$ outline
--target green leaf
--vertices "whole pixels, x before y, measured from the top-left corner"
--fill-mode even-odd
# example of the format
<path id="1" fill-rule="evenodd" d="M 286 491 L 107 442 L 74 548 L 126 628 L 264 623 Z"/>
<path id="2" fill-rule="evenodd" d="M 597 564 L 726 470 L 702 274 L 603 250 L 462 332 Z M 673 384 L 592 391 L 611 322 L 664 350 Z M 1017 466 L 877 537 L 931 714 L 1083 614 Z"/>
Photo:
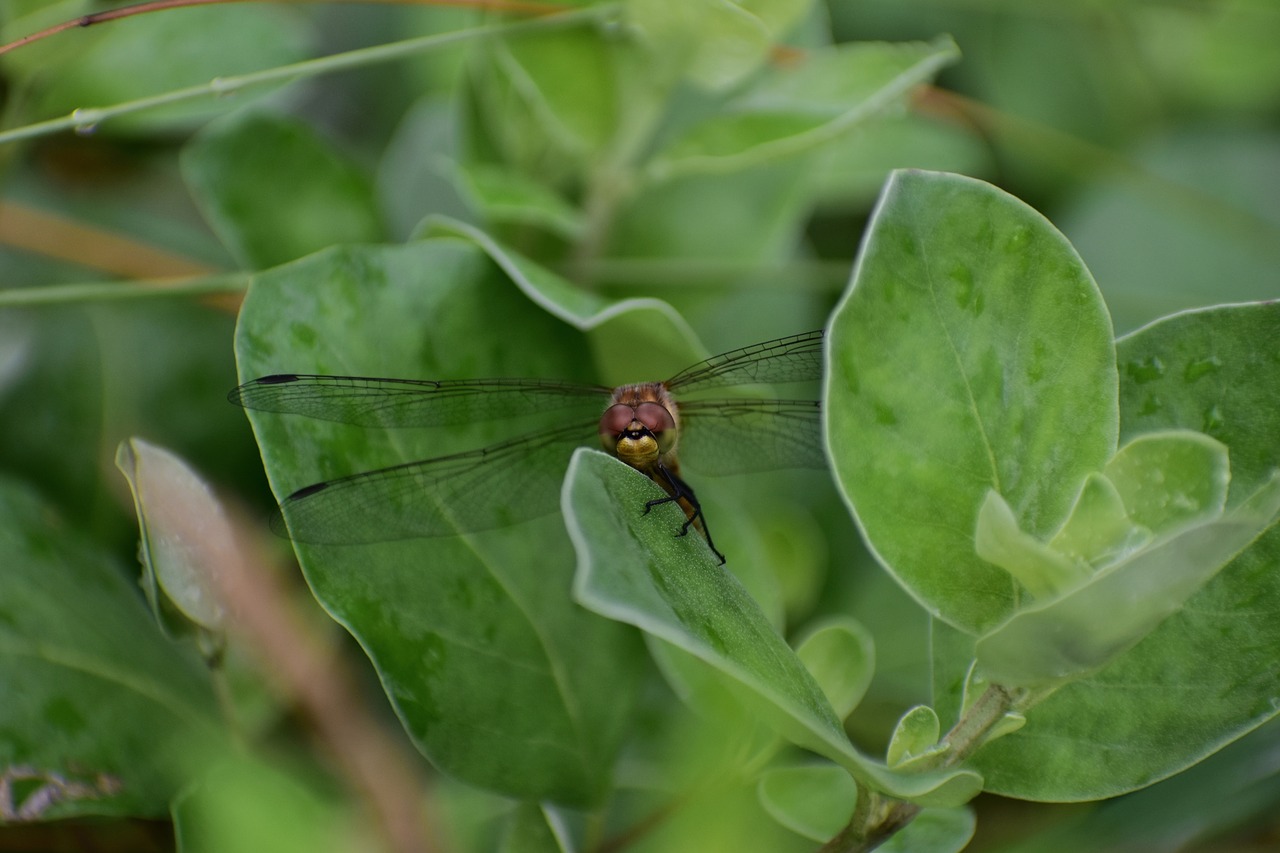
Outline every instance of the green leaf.
<path id="1" fill-rule="evenodd" d="M 1182 430 L 1158 432 L 1138 437 L 1117 452 L 1101 474 L 1090 475 L 1068 521 L 1048 545 L 1018 529 L 1013 513 L 996 492 L 989 492 L 979 513 L 975 543 L 978 556 L 1009 571 L 1038 599 L 1046 601 L 1082 584 L 1090 575 L 1090 566 L 1117 562 L 1120 555 L 1130 555 L 1150 542 L 1154 534 L 1167 534 L 1215 519 L 1223 513 L 1230 473 L 1226 446 L 1200 433 Z M 1055 542 L 1066 546 L 1072 553 L 1058 552 Z"/>
<path id="2" fill-rule="evenodd" d="M 973 539 L 978 512 L 988 490 L 996 490 L 1013 510 L 1020 529 L 1043 539 L 1062 524 L 1087 473 L 1100 470 L 1116 449 L 1116 367 L 1107 314 L 1093 282 L 1078 256 L 1051 225 L 1026 205 L 980 181 L 944 174 L 896 171 L 887 186 L 868 230 L 851 286 L 832 320 L 827 398 L 828 435 L 835 472 L 865 536 L 884 564 L 932 613 L 968 631 L 979 632 L 1006 617 L 1021 601 L 1016 584 L 1008 574 L 976 556 Z"/>
<path id="3" fill-rule="evenodd" d="M 189 620 L 209 630 L 220 630 L 225 623 L 226 611 L 211 580 L 211 573 L 218 571 L 224 560 L 235 559 L 235 535 L 221 505 L 206 482 L 175 454 L 136 437 L 118 446 L 115 464 L 124 475 L 133 494 L 141 536 L 141 554 L 146 588 L 159 588 Z"/>
<path id="4" fill-rule="evenodd" d="M 1064 555 L 1038 539 L 1020 530 L 1012 509 L 996 491 L 989 490 L 977 516 L 975 536 L 975 553 L 982 559 L 1007 571 L 1037 599 L 1049 599 L 1085 581 L 1090 575 L 1088 565 Z"/>
<path id="5" fill-rule="evenodd" d="M 490 48 L 491 67 L 511 93 L 522 99 L 536 124 L 537 137 L 554 141 L 559 149 L 583 159 L 608 143 L 618 124 L 614 50 L 621 49 L 618 43 L 604 37 L 596 26 L 550 30 L 493 41 Z"/>
<path id="6" fill-rule="evenodd" d="M 878 850 L 890 853 L 957 853 L 966 848 L 974 833 L 976 825 L 975 815 L 969 807 L 945 809 L 930 808 L 922 810 L 910 824 L 887 840 Z"/>
<path id="7" fill-rule="evenodd" d="M 929 43 L 862 43 L 808 51 L 797 61 L 776 68 L 723 109 L 690 129 L 656 154 L 648 168 L 651 179 L 662 180 L 687 174 L 735 172 L 809 151 L 833 141 L 851 128 L 901 102 L 910 89 L 932 78 L 939 69 L 959 59 L 958 49 L 948 37 Z"/>
<path id="8" fill-rule="evenodd" d="M 470 63 L 469 86 L 463 90 L 467 110 L 465 148 L 467 163 L 506 166 L 549 187 L 577 185 L 620 130 L 633 106 L 628 98 L 627 73 L 632 46 L 627 39 L 611 38 L 594 24 L 564 29 L 545 30 L 492 40 L 481 54 L 483 61 Z"/>
<path id="9" fill-rule="evenodd" d="M 979 790 L 982 780 L 965 770 L 900 775 L 856 752 L 820 687 L 738 582 L 717 565 L 705 543 L 694 535 L 676 536 L 685 516 L 670 503 L 643 514 L 645 502 L 662 495 L 656 484 L 606 454 L 579 449 L 571 463 L 564 494 L 566 520 L 580 557 L 574 596 L 589 610 L 633 625 L 702 659 L 740 685 L 742 697 L 771 725 L 792 742 L 830 758 L 875 789 L 924 803 L 952 805 L 965 802 Z"/>
<path id="10" fill-rule="evenodd" d="M 854 782 L 845 771 L 835 765 L 814 765 L 774 768 L 762 775 L 758 788 L 760 802 L 768 813 L 783 826 L 813 841 L 825 841 L 837 835 L 849 820 L 856 802 L 857 792 Z M 972 837 L 975 827 L 974 813 L 968 808 L 925 808 L 907 825 L 876 849 L 897 851 L 901 853 L 959 853 Z"/>
<path id="11" fill-rule="evenodd" d="M 236 849 L 269 850 L 279 853 L 299 853 L 350 850 L 357 841 L 376 848 L 373 838 L 359 836 L 352 827 L 352 815 L 330 792 L 327 797 L 316 783 L 316 774 L 305 778 L 300 771 L 290 772 L 252 757 L 226 754 L 200 769 L 197 781 L 176 798 L 172 808 L 175 836 L 181 853 L 213 853 Z"/>
<path id="12" fill-rule="evenodd" d="M 936 753 L 941 734 L 939 719 L 935 711 L 928 706 L 920 705 L 909 709 L 900 719 L 891 738 L 886 754 L 887 763 L 892 767 L 899 767 L 914 759 Z"/>
<path id="13" fill-rule="evenodd" d="M 530 300 L 552 315 L 580 330 L 589 332 L 592 349 L 602 373 L 618 382 L 651 381 L 653 375 L 672 375 L 705 355 L 694 346 L 694 334 L 685 321 L 668 303 L 652 298 L 610 300 L 576 286 L 564 278 L 505 246 L 480 229 L 458 221 L 437 217 L 425 223 L 423 233 L 435 236 L 451 235 L 470 241 L 485 252 L 510 278 Z M 636 375 L 636 352 L 646 352 L 647 378 Z"/>
<path id="14" fill-rule="evenodd" d="M 803 766 L 772 768 L 760 777 L 758 792 L 761 804 L 772 817 L 785 827 L 811 840 L 824 841 L 837 835 L 850 819 L 857 799 L 856 783 L 846 770 L 834 764 L 812 764 Z"/>
<path id="15" fill-rule="evenodd" d="M 261 269 L 289 261 L 336 243 L 378 241 L 385 235 L 369 176 L 302 122 L 246 110 L 209 125 L 182 151 L 182 175 L 206 218 L 236 259 L 248 269 Z"/>
<path id="16" fill-rule="evenodd" d="M 668 75 L 680 74 L 698 86 L 712 90 L 723 90 L 731 87 L 761 66 L 766 60 L 780 29 L 791 23 L 807 3 L 796 0 L 789 2 L 742 3 L 713 0 L 630 0 L 626 5 L 627 21 L 637 28 L 654 58 L 653 65 Z M 752 6 L 759 6 L 763 15 L 757 15 Z"/>
<path id="17" fill-rule="evenodd" d="M 854 710 L 865 694 L 875 670 L 875 649 L 873 637 L 860 623 L 850 617 L 835 617 L 810 628 L 796 647 L 796 654 L 820 686 L 839 718 L 844 719 Z"/>
<path id="18" fill-rule="evenodd" d="M 1123 499 L 1115 485 L 1104 474 L 1096 473 L 1088 476 L 1069 518 L 1048 544 L 1052 550 L 1071 559 L 1081 561 L 1095 567 L 1116 562 L 1124 556 L 1146 545 L 1153 535 L 1150 530 L 1134 524 L 1125 507 Z"/>
<path id="19" fill-rule="evenodd" d="M 0 774 L 9 796 L 25 791 L 19 802 L 0 803 L 29 820 L 85 815 L 154 815 L 162 813 L 179 783 L 169 763 L 170 751 L 188 736 L 212 732 L 214 699 L 205 671 L 196 658 L 171 644 L 161 635 L 123 569 L 101 556 L 101 549 L 62 524 L 31 490 L 8 480 L 0 484 L 0 646 Z"/>
<path id="20" fill-rule="evenodd" d="M 1263 825 L 1271 818 L 1280 795 L 1280 725 L 1273 721 L 1233 743 L 1186 771 L 1099 808 L 1083 809 L 1011 846 L 1001 848 L 1001 853 L 1075 853 L 1082 850 L 1150 850 L 1211 849 L 1251 825 Z"/>
<path id="21" fill-rule="evenodd" d="M 1128 515 L 1134 522 L 1158 534 L 1218 517 L 1223 511 L 1231 476 L 1227 448 L 1220 442 L 1201 433 L 1188 430 L 1178 430 L 1146 434 L 1133 439 L 1118 451 L 1103 472 L 1116 488 Z"/>
<path id="22" fill-rule="evenodd" d="M 1137 789 L 1183 770 L 1276 715 L 1276 649 L 1280 647 L 1280 624 L 1271 616 L 1280 606 L 1280 525 L 1273 525 L 1140 643 L 1098 673 L 1066 685 L 1029 711 L 1025 729 L 984 747 L 972 760 L 986 774 L 990 791 L 1036 800 L 1081 800 L 1112 796 Z M 1275 403 L 1280 381 L 1280 360 L 1273 344 L 1280 336 L 1280 303 L 1216 307 L 1169 317 L 1120 340 L 1122 441 L 1164 429 L 1204 430 L 1230 448 L 1232 476 L 1227 513 L 1269 480 L 1276 463 L 1274 444 L 1258 437 L 1280 435 L 1280 408 Z"/>
<path id="23" fill-rule="evenodd" d="M 521 802 L 508 817 L 499 844 L 495 849 L 499 853 L 563 853 L 566 849 L 560 841 L 553 818 L 543 807 L 536 803 Z"/>
<path id="24" fill-rule="evenodd" d="M 371 658 L 392 703 L 414 742 L 438 767 L 459 778 L 512 796 L 582 805 L 599 799 L 608 787 L 613 759 L 630 708 L 641 649 L 632 631 L 579 609 L 569 600 L 573 554 L 558 518 L 551 516 L 525 524 L 468 536 L 351 545 L 295 547 L 315 597 L 355 636 Z M 415 378 L 507 376 L 589 379 L 591 359 L 580 339 L 534 305 L 473 244 L 450 238 L 394 247 L 332 250 L 259 276 L 247 295 L 235 341 L 242 378 L 288 372 Z M 319 480 L 478 447 L 528 431 L 545 420 L 533 411 L 520 424 L 490 423 L 388 433 L 266 413 L 250 413 L 271 482 L 278 498 Z"/>
<path id="25" fill-rule="evenodd" d="M 608 255 L 624 259 L 659 259 L 680 269 L 681 261 L 704 260 L 718 264 L 735 263 L 750 266 L 784 262 L 791 257 L 811 210 L 811 200 L 804 188 L 809 165 L 798 158 L 732 174 L 701 173 L 645 185 L 619 212 L 609 236 Z M 724 312 L 724 301 L 713 301 L 714 311 Z"/>
<path id="26" fill-rule="evenodd" d="M 462 187 L 468 200 L 486 222 L 494 224 L 532 225 L 556 234 L 568 240 L 576 239 L 581 235 L 583 223 L 581 214 L 547 186 L 513 171 L 496 166 L 479 164 L 468 166 L 460 164 L 457 168 Z"/>
<path id="27" fill-rule="evenodd" d="M 1139 183 L 1104 169 L 1065 205 L 1057 222 L 1089 263 L 1104 292 L 1118 331 L 1129 331 L 1165 315 L 1210 304 L 1273 299 L 1277 293 L 1274 250 L 1280 140 L 1274 128 L 1217 127 L 1199 123 L 1178 123 L 1158 133 L 1144 135 L 1140 144 L 1124 150 L 1125 161 L 1145 177 Z M 1223 14 L 1194 14 L 1199 39 Z M 1271 24 L 1252 24 L 1259 34 L 1275 31 L 1273 7 Z M 1170 52 L 1180 67 L 1186 67 L 1186 54 Z M 1275 85 L 1255 78 L 1271 92 Z M 1239 56 L 1219 67 L 1231 67 Z M 1217 10 L 1224 14 L 1234 3 Z"/>
<path id="28" fill-rule="evenodd" d="M 1224 516 L 1157 539 L 1122 562 L 1098 573 L 1087 584 L 1056 600 L 1022 610 L 977 643 L 977 661 L 987 679 L 1006 686 L 1046 686 L 1096 670 L 1136 644 L 1166 618 L 1179 610 L 1190 596 L 1274 522 L 1280 510 L 1280 471 L 1277 476 L 1241 506 Z"/>

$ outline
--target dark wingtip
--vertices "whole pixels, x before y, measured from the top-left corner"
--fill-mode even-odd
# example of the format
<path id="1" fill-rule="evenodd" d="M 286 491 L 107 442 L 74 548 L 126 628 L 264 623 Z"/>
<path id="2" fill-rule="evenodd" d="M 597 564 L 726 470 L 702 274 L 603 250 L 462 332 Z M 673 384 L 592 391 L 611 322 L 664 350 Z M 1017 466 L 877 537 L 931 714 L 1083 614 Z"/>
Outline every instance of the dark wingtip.
<path id="1" fill-rule="evenodd" d="M 255 408 L 249 403 L 254 387 L 265 385 L 279 385 L 298 381 L 301 377 L 296 374 L 273 374 L 254 379 L 238 386 L 230 391 L 227 396 L 228 401 L 233 404 L 248 408 Z"/>
<path id="2" fill-rule="evenodd" d="M 292 501 L 299 500 L 319 492 L 327 488 L 330 484 L 327 482 L 320 482 L 302 488 L 296 491 L 289 496 L 285 501 Z"/>

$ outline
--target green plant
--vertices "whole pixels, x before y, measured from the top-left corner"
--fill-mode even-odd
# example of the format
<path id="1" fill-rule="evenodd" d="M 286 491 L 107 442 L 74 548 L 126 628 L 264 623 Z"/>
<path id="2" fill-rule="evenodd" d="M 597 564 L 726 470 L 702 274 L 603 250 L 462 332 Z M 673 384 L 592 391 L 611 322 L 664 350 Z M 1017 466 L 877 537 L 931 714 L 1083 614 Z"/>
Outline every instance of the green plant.
<path id="1" fill-rule="evenodd" d="M 676 507 L 639 514 L 657 486 L 592 448 L 567 459 L 562 515 L 461 537 L 294 548 L 311 596 L 359 642 L 408 738 L 436 769 L 432 812 L 450 849 L 832 849 L 962 850 L 975 830 L 970 801 L 982 790 L 1040 802 L 1104 800 L 1174 776 L 1275 717 L 1280 479 L 1273 436 L 1280 434 L 1280 303 L 1235 304 L 1171 315 L 1117 339 L 1102 294 L 1068 240 L 1024 203 L 982 181 L 936 171 L 892 171 L 866 226 L 851 278 L 838 304 L 798 260 L 801 230 L 820 203 L 852 205 L 862 188 L 833 166 L 852 144 L 899 130 L 910 93 L 959 56 L 953 42 L 835 44 L 809 3 L 696 4 L 635 0 L 419 40 L 354 58 L 363 65 L 452 42 L 473 44 L 467 66 L 420 68 L 437 87 L 398 128 L 379 183 L 308 124 L 257 103 L 201 128 L 180 153 L 185 185 L 231 257 L 252 274 L 233 340 L 240 379 L 282 372 L 437 378 L 528 376 L 616 383 L 664 376 L 704 355 L 692 327 L 728 347 L 818 326 L 828 328 L 823 401 L 832 474 L 768 474 L 718 484 L 685 460 L 729 563 L 721 569 L 698 536 L 675 538 Z M 90 524 L 104 510 L 63 505 L 70 530 L 26 484 L 6 482 L 0 634 L 1 737 L 0 820 L 172 812 L 183 849 L 337 849 L 376 842 L 412 850 L 419 783 L 355 734 L 360 716 L 325 716 L 359 689 L 268 637 L 293 609 L 251 584 L 266 571 L 209 491 L 178 456 L 136 438 L 119 449 L 141 522 L 147 615 Z M 533 411 L 520 421 L 389 432 L 251 412 L 262 463 L 277 498 L 316 480 L 476 447 L 555 420 Z M 256 649 L 276 665 L 357 796 L 333 786 L 315 753 L 293 747 L 281 706 L 243 659 Z M 169 330 L 153 345 L 175 353 L 215 321 L 140 302 L 86 313 L 109 342 L 155 311 Z M 69 351 L 85 292 L 42 288 L 10 297 L 57 311 L 36 334 Z M 123 352 L 98 381 L 103 389 L 165 389 L 177 376 L 119 378 L 142 359 Z M 192 371 L 208 412 L 234 382 L 226 369 Z M 907 691 L 876 683 L 879 667 L 916 649 Z M 840 592 L 854 577 L 902 630 L 882 635 L 874 607 Z M 103 133 L 132 107 L 76 114 Z M 167 426 L 179 446 L 202 429 L 196 417 Z M 191 113 L 164 116 L 149 105 L 138 117 L 185 127 Z M 209 444 L 190 441 L 201 468 L 220 470 Z M 85 55 L 67 78 L 92 81 L 95 53 Z M 266 77 L 337 70 L 340 59 Z M 910 596 L 865 578 L 883 571 Z M 788 275 L 768 288 L 751 282 L 781 269 Z M 244 93 L 259 76 L 218 83 Z M 307 699 L 308 679 L 333 692 Z M 66 462 L 72 482 L 91 462 Z"/>

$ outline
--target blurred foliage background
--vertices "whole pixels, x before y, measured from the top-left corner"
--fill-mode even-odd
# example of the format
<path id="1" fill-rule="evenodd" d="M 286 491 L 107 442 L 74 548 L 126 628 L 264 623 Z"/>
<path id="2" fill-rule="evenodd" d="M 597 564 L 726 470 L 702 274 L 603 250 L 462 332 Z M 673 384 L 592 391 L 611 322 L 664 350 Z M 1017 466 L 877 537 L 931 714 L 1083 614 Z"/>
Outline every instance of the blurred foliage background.
<path id="1" fill-rule="evenodd" d="M 1071 239 L 1103 289 L 1118 334 L 1185 307 L 1280 297 L 1280 5 L 1271 0 L 932 0 L 831 0 L 798 26 L 797 46 L 831 33 L 839 42 L 956 40 L 962 58 L 913 94 L 906 108 L 849 132 L 814 161 L 700 178 L 634 208 L 613 234 L 627 252 L 574 254 L 572 243 L 509 220 L 504 237 L 593 292 L 612 298 L 650 296 L 671 301 L 713 352 L 819 325 L 847 279 L 862 225 L 890 168 L 917 167 L 957 171 L 993 182 L 1037 207 Z M 254 103 L 274 119 L 236 135 L 255 142 L 238 149 L 218 137 L 246 94 L 198 99 L 0 144 L 0 473 L 35 487 L 71 525 L 103 545 L 132 578 L 137 532 L 127 488 L 112 464 L 117 443 L 135 434 L 179 452 L 254 514 L 271 505 L 248 423 L 224 398 L 237 379 L 231 344 L 242 274 L 286 262 L 333 243 L 406 240 L 427 214 L 482 220 L 485 174 L 457 168 L 486 144 L 537 158 L 533 137 L 501 138 L 502 119 L 485 114 L 483 49 L 459 45 L 313 77 L 269 91 Z M 477 12 L 453 8 L 367 4 L 240 5 L 168 11 L 60 34 L 0 57 L 4 130 L 316 56 L 474 25 Z M 873 743 L 921 690 L 923 616 L 867 562 L 867 571 L 830 577 L 814 611 L 851 609 L 876 635 L 880 666 L 859 735 Z M 1033 806 L 991 799 L 981 805 L 977 849 L 998 850 L 1051 824 L 1063 839 L 1083 820 L 1109 820 L 1122 807 L 1168 827 L 1182 799 L 1145 792 L 1104 806 Z M 1260 794 L 1250 807 L 1216 801 L 1161 847 L 1126 849 L 1266 849 L 1280 842 L 1270 799 Z M 8 0 L 0 10 L 6 41 L 96 9 L 74 0 Z M 707 203 L 723 182 L 748 189 L 755 205 L 727 212 Z M 289 162 L 254 160 L 276 144 L 298 153 Z M 1241 775 L 1208 762 L 1198 791 L 1214 777 Z M 1275 761 L 1253 790 L 1276 791 Z M 699 110 L 698 93 L 675 109 Z M 566 98 L 581 80 L 565 75 Z"/>

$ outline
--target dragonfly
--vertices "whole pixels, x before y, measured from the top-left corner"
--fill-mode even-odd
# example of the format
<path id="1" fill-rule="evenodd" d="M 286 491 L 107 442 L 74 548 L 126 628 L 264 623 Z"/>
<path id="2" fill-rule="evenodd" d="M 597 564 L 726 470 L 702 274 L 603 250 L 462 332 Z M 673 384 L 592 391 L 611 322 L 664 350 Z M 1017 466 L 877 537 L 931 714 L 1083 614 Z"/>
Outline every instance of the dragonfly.
<path id="1" fill-rule="evenodd" d="M 746 395 L 706 398 L 707 391 L 811 382 L 821 376 L 823 333 L 822 329 L 744 347 L 709 358 L 662 381 L 609 386 L 524 378 L 430 380 L 277 373 L 251 380 L 230 391 L 229 401 L 248 409 L 385 429 L 451 426 L 506 419 L 524 423 L 533 415 L 554 415 L 557 424 L 477 449 L 408 462 L 306 485 L 284 498 L 271 524 L 276 533 L 296 541 L 317 544 L 360 544 L 401 539 L 449 536 L 507 526 L 556 511 L 569 455 L 576 447 L 594 443 L 656 482 L 665 495 L 645 503 L 644 514 L 665 503 L 676 503 L 686 516 L 677 536 L 696 528 L 722 565 L 726 560 L 712 540 L 697 496 L 681 475 L 680 458 L 690 459 L 700 474 L 721 475 L 787 468 L 825 468 L 818 401 Z"/>

